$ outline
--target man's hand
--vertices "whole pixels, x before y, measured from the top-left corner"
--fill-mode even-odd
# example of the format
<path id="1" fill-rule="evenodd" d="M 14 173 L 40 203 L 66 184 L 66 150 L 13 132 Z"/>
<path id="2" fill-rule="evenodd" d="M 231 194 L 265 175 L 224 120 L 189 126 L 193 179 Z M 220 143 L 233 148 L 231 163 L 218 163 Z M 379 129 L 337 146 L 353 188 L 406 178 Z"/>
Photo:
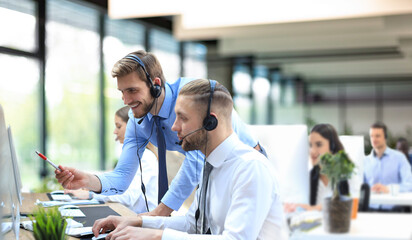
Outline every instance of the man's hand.
<path id="1" fill-rule="evenodd" d="M 133 227 L 129 226 L 119 231 L 112 232 L 106 236 L 106 239 L 114 240 L 118 239 L 118 240 L 122 239 L 141 240 L 159 240 L 162 238 L 163 230 L 155 229 L 149 229 L 137 227 Z"/>
<path id="2" fill-rule="evenodd" d="M 104 233 L 109 230 L 115 230 L 111 233 L 115 233 L 118 232 L 128 226 L 141 227 L 142 225 L 142 219 L 140 216 L 126 217 L 114 216 L 110 216 L 105 218 L 96 220 L 92 228 L 92 230 L 93 234 L 97 237 L 100 233 Z"/>
<path id="3" fill-rule="evenodd" d="M 69 193 L 73 194 L 73 196 L 79 199 L 89 199 L 89 197 L 90 195 L 88 190 L 81 189 L 77 190 L 66 190 L 68 189 L 64 190 L 65 195 L 66 194 L 70 194 Z"/>
<path id="4" fill-rule="evenodd" d="M 66 189 L 77 189 L 84 188 L 92 190 L 96 192 L 100 192 L 101 190 L 101 184 L 99 179 L 95 176 L 70 167 L 64 167 L 60 165 L 59 164 L 59 168 L 63 171 L 55 170 L 55 172 L 56 178 L 61 185 Z"/>
<path id="5" fill-rule="evenodd" d="M 382 184 L 378 183 L 374 185 L 373 185 L 372 189 L 371 187 L 372 192 L 379 193 L 389 193 L 389 188 L 386 186 Z"/>
<path id="6" fill-rule="evenodd" d="M 149 212 L 139 214 L 139 216 L 170 216 L 170 215 L 173 211 L 174 210 L 170 208 L 165 205 L 166 204 L 160 203 L 155 209 Z"/>

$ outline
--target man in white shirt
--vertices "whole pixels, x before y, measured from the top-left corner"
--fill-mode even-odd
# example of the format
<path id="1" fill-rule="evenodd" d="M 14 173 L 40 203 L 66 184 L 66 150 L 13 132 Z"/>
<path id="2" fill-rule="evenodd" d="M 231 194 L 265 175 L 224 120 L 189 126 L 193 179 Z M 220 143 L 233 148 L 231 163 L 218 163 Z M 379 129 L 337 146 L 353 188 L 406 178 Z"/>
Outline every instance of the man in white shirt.
<path id="1" fill-rule="evenodd" d="M 176 119 L 171 130 L 176 131 L 184 151 L 199 150 L 206 156 L 205 170 L 211 167 L 209 178 L 205 177 L 186 216 L 160 217 L 140 216 L 127 218 L 123 217 L 112 216 L 96 221 L 93 227 L 93 232 L 96 236 L 101 232 L 108 230 L 114 230 L 105 239 L 198 239 L 197 234 L 209 232 L 213 235 L 200 237 L 210 239 L 281 239 L 286 237 L 282 230 L 284 225 L 284 216 L 279 194 L 279 187 L 268 160 L 263 155 L 241 142 L 231 128 L 231 115 L 233 103 L 230 93 L 224 86 L 214 81 L 199 79 L 185 85 L 180 92 L 175 105 Z M 207 170 L 203 171 L 204 176 L 208 176 Z"/>

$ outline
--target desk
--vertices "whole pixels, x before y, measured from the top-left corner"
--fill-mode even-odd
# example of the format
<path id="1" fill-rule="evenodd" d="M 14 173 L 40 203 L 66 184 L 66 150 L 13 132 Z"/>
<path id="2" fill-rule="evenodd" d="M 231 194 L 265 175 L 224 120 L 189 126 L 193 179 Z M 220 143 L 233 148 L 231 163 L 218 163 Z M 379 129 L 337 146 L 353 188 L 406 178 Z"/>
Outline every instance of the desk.
<path id="1" fill-rule="evenodd" d="M 389 193 L 387 194 L 378 194 L 372 193 L 370 196 L 370 204 L 374 204 L 391 205 L 397 205 L 412 206 L 412 192 L 400 192 L 398 195 L 394 196 Z"/>
<path id="2" fill-rule="evenodd" d="M 408 240 L 412 239 L 412 215 L 408 214 L 370 213 L 358 213 L 356 220 L 352 220 L 351 225 L 350 232 L 343 234 L 337 234 L 325 233 L 323 226 L 320 226 L 308 232 L 302 233 L 298 233 L 292 236 L 291 239 L 296 240 L 300 239 L 311 240 L 348 240 Z"/>
<path id="3" fill-rule="evenodd" d="M 49 200 L 46 194 L 44 193 L 22 193 L 23 199 L 23 204 L 21 207 L 21 212 L 24 213 L 28 213 L 32 212 L 36 205 L 34 204 L 36 201 L 38 199 L 42 201 L 47 201 Z M 119 203 L 107 203 L 103 205 L 108 206 L 118 213 L 122 216 L 136 216 L 136 214 L 132 211 L 126 207 Z M 24 229 L 20 228 L 20 230 L 19 239 L 24 240 L 34 240 L 34 238 L 31 231 L 28 231 Z M 5 240 L 10 240 L 15 239 L 14 237 L 14 233 L 11 231 L 5 235 Z M 79 238 L 69 237 L 68 240 L 74 240 Z M 83 205 L 93 207 L 97 206 L 103 206 L 101 205 Z"/>

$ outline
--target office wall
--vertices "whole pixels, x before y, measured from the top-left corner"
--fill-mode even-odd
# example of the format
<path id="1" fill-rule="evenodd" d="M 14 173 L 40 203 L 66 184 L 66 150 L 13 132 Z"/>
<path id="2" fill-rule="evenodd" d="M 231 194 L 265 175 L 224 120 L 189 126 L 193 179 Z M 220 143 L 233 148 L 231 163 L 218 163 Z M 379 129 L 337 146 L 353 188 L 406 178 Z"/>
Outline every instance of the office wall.
<path id="1" fill-rule="evenodd" d="M 387 124 L 390 132 L 395 135 L 401 135 L 405 136 L 408 130 L 410 131 L 409 134 L 412 134 L 412 103 L 396 103 L 398 104 L 392 103 L 394 104 L 384 104 L 383 109 L 383 122 Z"/>

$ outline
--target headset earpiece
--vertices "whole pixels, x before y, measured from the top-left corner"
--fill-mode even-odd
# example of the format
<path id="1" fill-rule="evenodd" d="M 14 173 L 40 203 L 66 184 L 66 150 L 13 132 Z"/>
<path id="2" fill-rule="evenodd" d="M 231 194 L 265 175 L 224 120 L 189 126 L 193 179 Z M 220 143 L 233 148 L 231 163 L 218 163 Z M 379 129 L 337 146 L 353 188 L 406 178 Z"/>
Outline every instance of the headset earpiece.
<path id="1" fill-rule="evenodd" d="M 205 119 L 203 121 L 203 128 L 208 131 L 212 131 L 213 130 L 217 127 L 218 123 L 218 121 L 216 117 L 210 114 L 210 109 L 214 91 L 216 83 L 216 81 L 214 80 L 209 80 L 210 86 L 210 94 L 208 103 L 207 112 Z"/>
<path id="2" fill-rule="evenodd" d="M 153 84 L 152 80 L 146 69 L 144 64 L 142 60 L 137 56 L 133 54 L 130 54 L 125 57 L 125 58 L 133 60 L 139 64 L 143 70 L 146 76 L 146 78 L 150 86 L 150 92 L 153 98 L 158 98 L 161 94 L 161 86 L 158 84 Z"/>
<path id="3" fill-rule="evenodd" d="M 330 141 L 330 149 L 333 154 L 335 150 L 335 145 L 333 141 Z"/>
<path id="4" fill-rule="evenodd" d="M 156 84 L 152 85 L 150 89 L 150 94 L 151 92 L 152 97 L 157 98 L 161 95 L 161 86 L 159 84 Z"/>
<path id="5" fill-rule="evenodd" d="M 205 130 L 210 131 L 214 130 L 217 126 L 218 125 L 218 121 L 216 117 L 212 115 L 210 115 L 206 117 L 203 122 L 203 126 Z"/>

